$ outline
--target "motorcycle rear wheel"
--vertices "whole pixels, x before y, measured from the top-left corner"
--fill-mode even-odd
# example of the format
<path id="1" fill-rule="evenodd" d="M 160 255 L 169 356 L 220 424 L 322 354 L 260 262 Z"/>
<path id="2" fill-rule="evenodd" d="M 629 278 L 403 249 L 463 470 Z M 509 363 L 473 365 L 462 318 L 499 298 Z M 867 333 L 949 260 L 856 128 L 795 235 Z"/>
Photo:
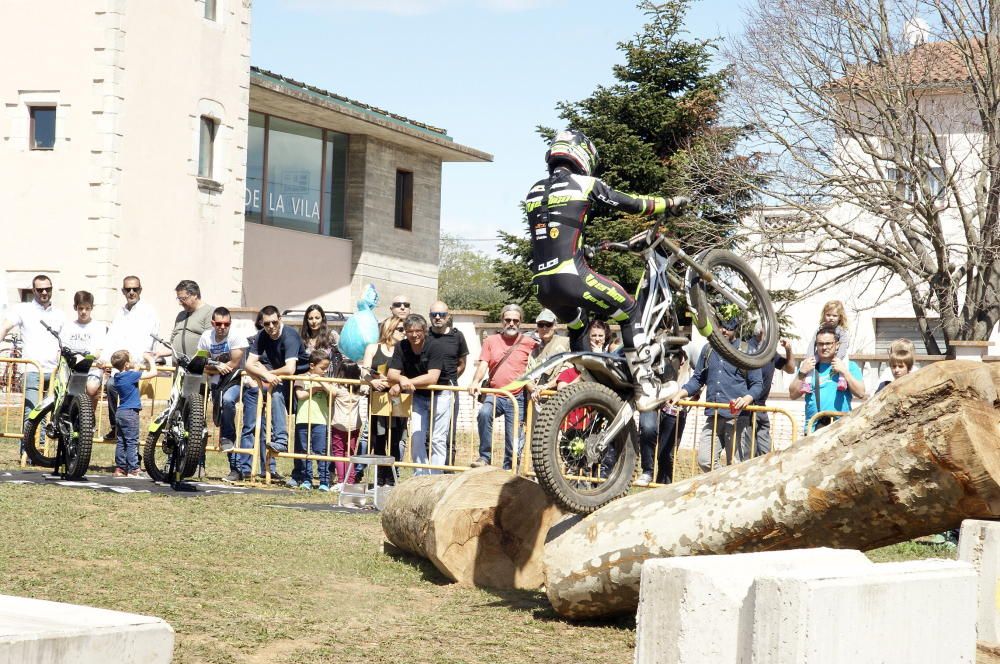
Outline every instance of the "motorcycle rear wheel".
<path id="1" fill-rule="evenodd" d="M 739 313 L 742 322 L 737 331 L 737 338 L 744 341 L 738 345 L 731 344 L 723 334 L 721 322 L 731 317 L 724 315 L 724 308 L 735 305 L 711 285 L 696 277 L 689 286 L 690 300 L 696 311 L 703 335 L 719 355 L 741 369 L 754 369 L 762 367 L 773 359 L 779 339 L 779 326 L 768 291 L 750 266 L 741 258 L 726 250 L 713 249 L 699 257 L 699 263 L 716 279 L 725 284 L 748 302 L 748 308 Z M 754 327 L 759 323 L 763 331 L 763 338 L 752 349 L 746 342 L 754 337 Z"/>
<path id="2" fill-rule="evenodd" d="M 143 464 L 146 471 L 154 481 L 176 483 L 193 475 L 197 470 L 204 447 L 204 402 L 202 396 L 198 395 L 187 399 L 181 408 L 173 413 L 159 429 L 148 434 L 143 450 Z M 181 424 L 181 428 L 184 433 L 183 440 L 174 441 L 170 432 L 179 417 Z M 170 473 L 170 456 L 176 454 L 174 477 Z M 166 437 L 160 445 L 161 434 Z"/>
<path id="3" fill-rule="evenodd" d="M 55 404 L 51 403 L 42 411 L 37 419 L 29 419 L 25 421 L 22 442 L 24 451 L 34 465 L 49 468 L 55 468 L 57 461 L 57 449 L 55 441 L 40 441 L 40 435 L 46 424 L 52 417 Z"/>
<path id="4" fill-rule="evenodd" d="M 636 468 L 638 436 L 634 422 L 628 422 L 608 447 L 598 462 L 591 464 L 586 457 L 586 447 L 612 422 L 624 403 L 618 395 L 606 386 L 593 382 L 578 382 L 560 391 L 545 402 L 534 423 L 531 450 L 533 466 L 539 484 L 555 502 L 565 509 L 580 514 L 587 514 L 628 493 Z"/>

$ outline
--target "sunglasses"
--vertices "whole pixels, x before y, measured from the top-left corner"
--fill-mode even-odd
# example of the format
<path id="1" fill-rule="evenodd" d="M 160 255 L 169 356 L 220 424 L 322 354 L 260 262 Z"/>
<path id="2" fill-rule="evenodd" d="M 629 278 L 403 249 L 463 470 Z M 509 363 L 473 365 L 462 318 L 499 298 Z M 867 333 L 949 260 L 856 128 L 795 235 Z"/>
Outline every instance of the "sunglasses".
<path id="1" fill-rule="evenodd" d="M 502 322 L 505 324 L 519 324 L 521 319 L 504 318 L 503 317 Z"/>
<path id="2" fill-rule="evenodd" d="M 280 323 L 280 321 L 275 320 L 277 321 L 262 322 L 262 326 L 265 327 L 277 327 Z"/>
<path id="3" fill-rule="evenodd" d="M 397 308 L 410 308 L 411 304 L 410 302 L 406 302 L 400 301 L 398 302 L 394 302 L 392 303 L 392 307 Z"/>
<path id="4" fill-rule="evenodd" d="M 219 328 L 227 328 L 231 326 L 231 323 L 227 322 L 223 323 L 224 322 L 212 322 L 212 326 Z"/>
<path id="5" fill-rule="evenodd" d="M 52 291 L 52 287 L 46 287 L 44 288 L 34 288 L 34 291 L 38 293 L 48 293 Z"/>
<path id="6" fill-rule="evenodd" d="M 141 292 L 142 288 L 140 287 L 123 287 L 122 290 L 123 293 L 137 293 Z"/>
<path id="7" fill-rule="evenodd" d="M 442 318 L 447 317 L 448 313 L 449 312 L 440 312 L 430 311 L 430 316 L 434 318 Z"/>
<path id="8" fill-rule="evenodd" d="M 538 321 L 540 322 L 536 322 L 536 326 L 542 328 L 549 328 L 553 327 L 554 324 L 551 322 Z"/>

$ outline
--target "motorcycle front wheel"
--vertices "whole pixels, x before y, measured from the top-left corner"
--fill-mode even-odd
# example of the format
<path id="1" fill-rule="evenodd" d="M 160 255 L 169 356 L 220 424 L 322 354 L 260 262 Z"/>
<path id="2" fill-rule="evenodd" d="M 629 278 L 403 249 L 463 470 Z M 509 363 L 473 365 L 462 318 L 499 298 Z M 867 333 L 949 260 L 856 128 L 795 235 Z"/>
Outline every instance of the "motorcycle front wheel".
<path id="1" fill-rule="evenodd" d="M 70 427 L 70 435 L 68 439 L 63 441 L 65 456 L 65 471 L 67 479 L 76 480 L 81 479 L 86 474 L 90 462 L 93 443 L 94 419 L 93 404 L 87 395 L 73 395 L 68 398 L 67 411 Z"/>
<path id="2" fill-rule="evenodd" d="M 721 289 L 697 277 L 688 286 L 690 300 L 697 314 L 699 330 L 719 355 L 741 369 L 754 369 L 762 367 L 773 359 L 779 339 L 779 326 L 768 291 L 750 266 L 741 258 L 726 250 L 712 249 L 698 258 L 699 262 L 711 275 Z M 723 335 L 722 323 L 736 317 L 740 320 L 736 333 L 739 344 L 732 343 Z M 735 304 L 725 293 L 727 289 L 745 301 L 746 307 Z M 763 337 L 759 342 L 749 343 L 755 336 L 755 328 L 759 323 Z"/>
<path id="3" fill-rule="evenodd" d="M 565 509 L 580 514 L 587 514 L 628 493 L 636 468 L 638 436 L 634 422 L 628 422 L 601 454 L 595 455 L 594 448 L 602 439 L 602 433 L 612 422 L 624 403 L 618 395 L 606 386 L 593 382 L 578 382 L 567 387 L 545 401 L 534 423 L 531 448 L 533 467 L 539 484 L 555 502 Z"/>

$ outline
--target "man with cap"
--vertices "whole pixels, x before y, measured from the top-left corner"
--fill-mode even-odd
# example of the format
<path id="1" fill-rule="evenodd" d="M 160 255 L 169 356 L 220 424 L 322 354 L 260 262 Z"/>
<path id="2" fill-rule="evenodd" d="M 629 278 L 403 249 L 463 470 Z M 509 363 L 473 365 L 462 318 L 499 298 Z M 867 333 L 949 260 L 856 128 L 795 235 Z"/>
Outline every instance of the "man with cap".
<path id="1" fill-rule="evenodd" d="M 697 456 L 698 463 L 702 470 L 708 472 L 714 468 L 716 460 L 722 451 L 726 452 L 727 464 L 732 463 L 734 458 L 741 461 L 749 457 L 749 438 L 744 436 L 744 430 L 752 424 L 751 413 L 742 410 L 760 398 L 763 387 L 761 369 L 746 370 L 740 369 L 726 360 L 709 345 L 705 344 L 690 378 L 677 394 L 670 399 L 671 403 L 697 395 L 705 387 L 707 402 L 729 404 L 729 408 L 705 410 L 705 420 L 699 441 Z M 724 336 L 733 346 L 741 343 L 736 334 L 741 322 L 737 316 L 721 322 Z"/>
<path id="2" fill-rule="evenodd" d="M 536 333 L 539 343 L 532 352 L 527 365 L 527 371 L 531 371 L 554 355 L 570 352 L 569 338 L 555 334 L 556 315 L 549 309 L 542 309 L 536 317 Z M 541 390 L 555 389 L 560 367 L 555 367 L 545 378 L 544 382 L 529 385 L 529 391 L 533 397 Z"/>

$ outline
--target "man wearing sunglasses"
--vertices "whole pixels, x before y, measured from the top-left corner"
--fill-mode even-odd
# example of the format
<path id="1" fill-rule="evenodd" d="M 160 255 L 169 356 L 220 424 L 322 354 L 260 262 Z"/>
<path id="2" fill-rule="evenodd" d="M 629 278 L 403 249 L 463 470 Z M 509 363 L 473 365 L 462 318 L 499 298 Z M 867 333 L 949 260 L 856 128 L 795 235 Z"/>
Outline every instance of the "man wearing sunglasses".
<path id="1" fill-rule="evenodd" d="M 489 336 L 483 343 L 477 370 L 468 390 L 473 397 L 479 396 L 483 379 L 489 376 L 488 388 L 503 389 L 525 373 L 530 356 L 538 342 L 519 331 L 523 312 L 518 304 L 508 304 L 501 311 L 502 333 Z M 525 416 L 525 390 L 520 387 L 510 390 L 514 399 L 497 393 L 484 396 L 477 418 L 480 442 L 478 459 L 471 464 L 475 467 L 491 465 L 493 423 L 496 417 L 503 416 L 505 425 L 505 442 L 503 468 L 509 470 L 514 465 L 513 436 Z M 517 455 L 519 456 L 523 437 L 519 435 Z M 519 423 L 515 424 L 515 403 Z"/>
<path id="2" fill-rule="evenodd" d="M 569 338 L 555 334 L 556 315 L 548 309 L 542 309 L 536 317 L 536 332 L 539 343 L 532 352 L 526 370 L 531 371 L 552 356 L 570 351 Z M 544 381 L 537 384 L 528 385 L 533 396 L 537 391 L 555 389 L 557 385 L 557 378 L 560 372 L 558 366 L 546 376 Z"/>
<path id="3" fill-rule="evenodd" d="M 406 295 L 396 295 L 390 302 L 390 315 L 404 320 L 411 314 L 411 298 Z"/>
<path id="4" fill-rule="evenodd" d="M 816 413 L 824 411 L 846 412 L 851 410 L 853 397 L 863 398 L 866 392 L 860 367 L 855 362 L 837 357 L 841 337 L 835 326 L 823 325 L 817 332 L 815 338 L 815 356 L 805 358 L 799 365 L 797 374 L 789 386 L 789 397 L 794 400 L 799 398 L 805 394 L 805 418 L 807 424 Z M 814 430 L 832 423 L 832 417 L 821 417 L 814 423 Z M 812 392 L 806 392 L 803 388 L 804 380 L 812 379 L 814 383 Z M 839 380 L 841 376 L 845 379 L 844 383 Z"/>
<path id="5" fill-rule="evenodd" d="M 58 362 L 59 354 L 58 341 L 42 326 L 43 322 L 59 333 L 66 322 L 64 314 L 52 306 L 51 300 L 53 287 L 50 279 L 45 275 L 36 275 L 32 281 L 32 300 L 16 305 L 7 311 L 7 318 L 0 326 L 0 339 L 4 338 L 14 328 L 20 329 L 23 342 L 23 358 L 36 361 L 41 369 L 41 376 L 34 364 L 24 365 L 25 419 L 38 402 Z"/>
<path id="6" fill-rule="evenodd" d="M 139 362 L 147 352 L 151 352 L 155 343 L 150 334 L 160 335 L 160 322 L 157 314 L 151 305 L 141 300 L 142 286 L 138 276 L 130 275 L 123 280 L 121 291 L 125 299 L 125 303 L 117 312 L 109 328 L 100 361 L 110 377 L 110 355 L 117 350 L 126 349 L 134 362 Z M 110 431 L 104 436 L 105 441 L 116 440 L 115 416 L 118 402 L 118 395 L 112 380 L 107 380 L 105 386 L 110 424 Z"/>
<path id="7" fill-rule="evenodd" d="M 262 394 L 272 399 L 271 412 L 271 440 L 265 445 L 274 452 L 286 452 L 288 448 L 288 432 L 287 421 L 291 383 L 281 377 L 307 373 L 309 366 L 309 355 L 298 332 L 292 327 L 284 325 L 277 307 L 269 305 L 261 309 L 260 318 L 262 329 L 258 334 L 253 349 L 249 352 L 246 367 L 247 373 L 258 380 L 262 387 Z"/>
<path id="8" fill-rule="evenodd" d="M 432 304 L 429 314 L 430 318 L 430 337 L 438 347 L 443 356 L 444 364 L 439 380 L 439 384 L 457 386 L 459 378 L 465 370 L 467 357 L 469 353 L 467 343 L 463 333 L 459 330 L 453 327 L 448 307 L 443 301 L 437 301 Z M 454 458 L 454 442 L 453 427 L 449 426 L 448 463 L 452 462 Z M 457 422 L 459 403 L 458 398 L 452 398 L 452 412 L 450 422 Z"/>
<path id="9" fill-rule="evenodd" d="M 248 344 L 247 339 L 241 335 L 231 336 L 231 313 L 226 307 L 217 307 L 212 312 L 211 327 L 202 333 L 197 345 L 197 351 L 206 350 L 211 359 L 217 363 L 207 366 L 204 372 L 210 376 L 212 397 L 221 405 L 220 438 L 221 448 L 225 451 L 232 450 L 235 446 L 236 435 L 235 424 L 236 403 L 240 395 L 240 380 L 230 380 L 241 366 Z M 248 455 L 232 454 L 229 457 L 230 473 L 224 481 L 239 481 L 250 474 L 251 459 Z M 244 429 L 253 429 L 253 413 L 245 412 Z M 223 388 L 220 395 L 220 384 Z"/>

